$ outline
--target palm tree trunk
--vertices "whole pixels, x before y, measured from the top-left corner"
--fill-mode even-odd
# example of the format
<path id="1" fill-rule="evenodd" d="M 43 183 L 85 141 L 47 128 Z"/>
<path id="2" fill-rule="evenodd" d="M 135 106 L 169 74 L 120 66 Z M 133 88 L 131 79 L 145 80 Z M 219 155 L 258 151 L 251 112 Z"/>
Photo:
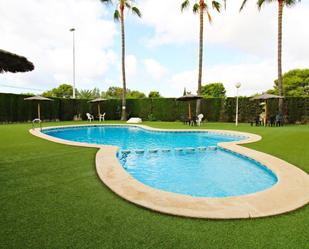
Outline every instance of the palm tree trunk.
<path id="1" fill-rule="evenodd" d="M 198 89 L 197 94 L 201 96 L 202 79 L 203 58 L 203 34 L 204 22 L 203 18 L 204 6 L 204 1 L 202 0 L 200 0 L 200 27 L 199 46 L 199 60 L 198 85 Z M 196 115 L 200 114 L 201 110 L 201 100 L 197 100 L 196 111 Z"/>
<path id="2" fill-rule="evenodd" d="M 282 96 L 283 96 L 282 73 L 282 26 L 283 8 L 283 2 L 282 0 L 278 0 L 278 83 L 279 95 Z M 283 114 L 283 99 L 279 99 L 279 113 L 282 114 Z"/>
<path id="3" fill-rule="evenodd" d="M 122 44 L 122 76 L 123 84 L 122 101 L 122 105 L 121 120 L 124 121 L 127 119 L 126 110 L 126 83 L 125 64 L 125 39 L 124 20 L 124 5 L 122 5 L 120 6 L 121 22 L 121 26 Z"/>

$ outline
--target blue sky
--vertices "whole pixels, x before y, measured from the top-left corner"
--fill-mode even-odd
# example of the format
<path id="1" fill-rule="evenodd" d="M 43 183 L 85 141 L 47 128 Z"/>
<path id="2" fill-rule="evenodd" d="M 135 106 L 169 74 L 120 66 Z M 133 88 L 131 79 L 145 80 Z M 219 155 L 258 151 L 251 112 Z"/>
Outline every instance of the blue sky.
<path id="1" fill-rule="evenodd" d="M 71 34 L 68 30 L 72 27 L 76 27 L 76 59 L 77 63 L 76 86 L 80 89 L 91 89 L 95 87 L 105 90 L 110 86 L 121 86 L 121 73 L 120 69 L 121 49 L 119 24 L 113 22 L 113 7 L 106 7 L 96 0 L 68 0 L 58 1 L 36 0 L 21 1 L 17 0 L 0 0 L 1 32 L 0 48 L 24 55 L 34 62 L 36 68 L 33 72 L 22 74 L 0 74 L 0 92 L 32 92 L 39 93 L 43 90 L 48 90 L 62 83 L 72 83 L 72 53 Z M 180 96 L 185 86 L 189 91 L 196 92 L 198 57 L 198 16 L 194 16 L 190 10 L 180 13 L 181 0 L 144 0 L 137 2 L 143 14 L 142 20 L 126 13 L 127 82 L 128 88 L 142 91 L 146 93 L 152 90 L 158 90 L 164 96 Z M 213 25 L 205 24 L 203 84 L 214 82 L 223 82 L 229 96 L 235 95 L 235 82 L 242 82 L 240 93 L 245 96 L 272 88 L 276 73 L 277 4 L 273 3 L 258 11 L 253 0 L 240 15 L 238 11 L 241 1 L 236 0 L 228 4 L 228 9 L 220 14 L 213 12 Z M 309 31 L 307 27 L 309 12 L 309 4 L 304 2 L 284 11 L 284 47 L 283 51 L 284 71 L 295 68 L 304 68 L 309 66 L 309 50 L 307 45 L 309 40 Z"/>

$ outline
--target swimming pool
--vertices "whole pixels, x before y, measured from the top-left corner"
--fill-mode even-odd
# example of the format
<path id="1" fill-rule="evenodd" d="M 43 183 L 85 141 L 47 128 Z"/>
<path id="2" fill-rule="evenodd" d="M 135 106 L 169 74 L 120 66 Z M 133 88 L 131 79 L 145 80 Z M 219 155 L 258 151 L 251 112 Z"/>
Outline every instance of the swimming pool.
<path id="1" fill-rule="evenodd" d="M 245 139 L 243 136 L 231 136 L 210 132 L 198 132 L 154 131 L 132 126 L 83 126 L 81 127 L 55 128 L 49 129 L 42 131 L 47 135 L 71 141 L 95 144 L 115 145 L 119 147 L 118 158 L 121 164 L 126 171 L 137 180 L 153 188 L 169 192 L 188 195 L 196 197 L 226 197 L 244 195 L 262 191 L 271 187 L 277 183 L 277 178 L 273 172 L 259 163 L 250 159 L 223 149 L 217 146 L 219 142 L 230 142 Z"/>

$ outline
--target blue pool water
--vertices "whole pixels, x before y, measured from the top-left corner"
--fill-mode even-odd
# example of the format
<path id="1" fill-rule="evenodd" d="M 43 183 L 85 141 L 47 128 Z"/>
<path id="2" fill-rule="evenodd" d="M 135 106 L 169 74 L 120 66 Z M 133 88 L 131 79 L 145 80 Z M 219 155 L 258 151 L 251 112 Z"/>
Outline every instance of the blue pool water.
<path id="1" fill-rule="evenodd" d="M 226 141 L 234 141 L 243 139 L 245 137 L 220 135 L 214 133 L 202 132 L 166 132 L 150 131 L 139 127 L 119 126 L 85 126 L 81 127 L 60 128 L 45 130 L 43 132 L 48 135 L 72 141 L 119 146 L 120 150 L 118 154 L 118 158 L 126 171 L 139 181 L 151 187 L 166 191 L 200 197 L 222 197 L 243 195 L 253 193 L 267 189 L 276 184 L 277 180 L 276 176 L 269 170 L 259 163 L 255 161 L 217 147 L 218 143 Z"/>

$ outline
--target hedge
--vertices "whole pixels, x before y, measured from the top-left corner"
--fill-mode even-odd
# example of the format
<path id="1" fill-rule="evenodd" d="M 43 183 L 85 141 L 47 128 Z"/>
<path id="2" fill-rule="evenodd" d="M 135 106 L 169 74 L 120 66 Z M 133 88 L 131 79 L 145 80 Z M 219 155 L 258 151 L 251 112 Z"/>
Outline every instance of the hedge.
<path id="1" fill-rule="evenodd" d="M 172 121 L 179 120 L 181 116 L 188 114 L 188 103 L 176 101 L 176 98 L 145 98 L 143 99 L 127 99 L 127 109 L 128 117 L 138 116 L 145 120 Z M 44 120 L 72 120 L 77 115 L 86 120 L 86 113 L 89 112 L 97 117 L 97 104 L 90 103 L 86 100 L 78 99 L 64 99 L 54 98 L 52 102 L 41 102 L 41 118 Z M 24 98 L 29 96 L 23 95 L 0 93 L 0 122 L 4 123 L 11 122 L 20 122 L 29 121 L 37 116 L 37 104 L 32 101 L 24 101 Z M 205 117 L 209 121 L 216 121 L 233 122 L 235 119 L 235 113 L 236 99 L 229 97 L 227 98 L 209 98 L 201 100 L 201 110 Z M 284 101 L 284 111 L 287 122 L 292 123 L 300 122 L 303 123 L 309 123 L 309 97 L 287 97 Z M 246 97 L 241 97 L 239 100 L 239 122 L 248 122 L 254 119 L 261 111 L 261 107 L 258 101 L 252 101 Z M 100 103 L 101 112 L 106 114 L 106 119 L 113 120 L 119 120 L 121 115 L 121 100 L 117 99 L 111 99 Z M 274 99 L 268 101 L 269 116 L 275 116 L 278 111 L 278 100 Z M 196 103 L 192 102 L 192 110 L 193 116 L 195 111 Z"/>

